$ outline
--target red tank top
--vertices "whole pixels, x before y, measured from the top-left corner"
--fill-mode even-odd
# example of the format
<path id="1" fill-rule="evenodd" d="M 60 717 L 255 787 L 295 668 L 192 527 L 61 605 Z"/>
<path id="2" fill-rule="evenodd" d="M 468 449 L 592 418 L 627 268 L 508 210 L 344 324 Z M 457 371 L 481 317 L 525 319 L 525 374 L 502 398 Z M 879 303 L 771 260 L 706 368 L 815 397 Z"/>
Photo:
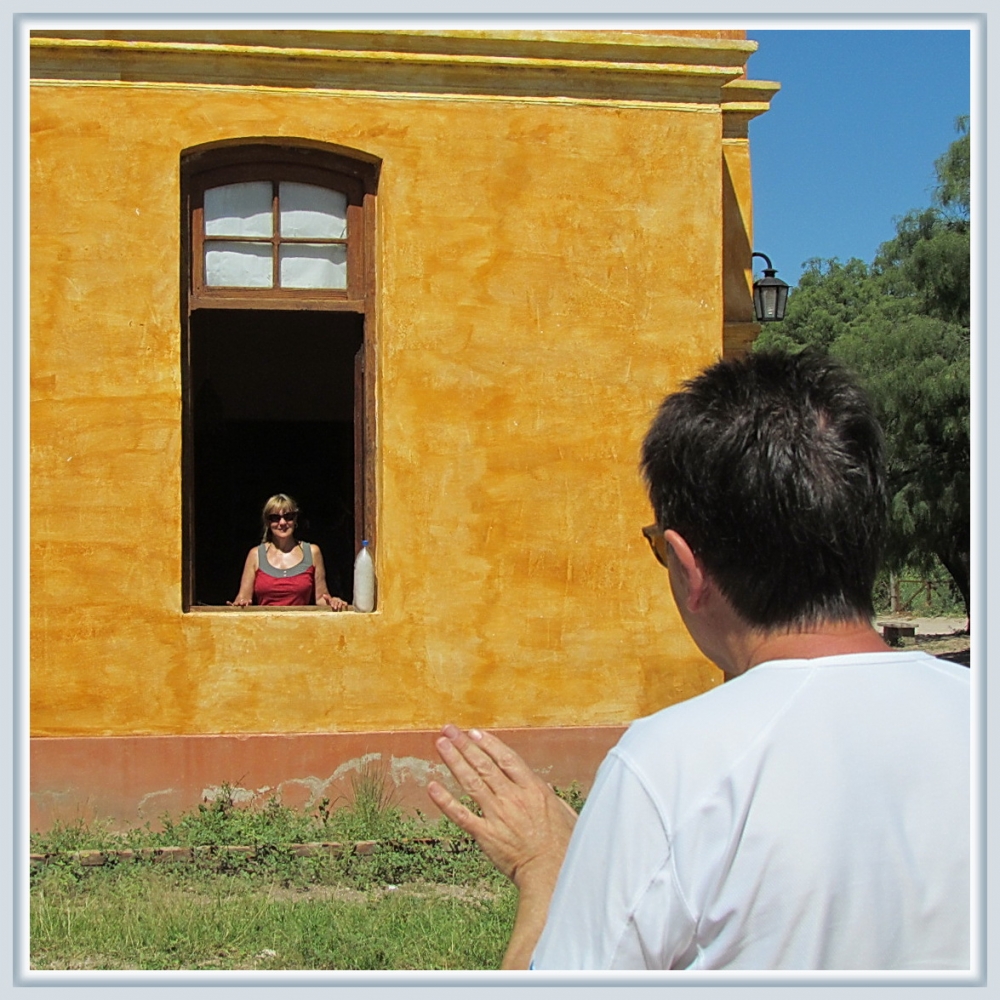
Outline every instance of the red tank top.
<path id="1" fill-rule="evenodd" d="M 301 562 L 288 569 L 280 569 L 273 566 L 266 559 L 266 545 L 262 544 L 258 550 L 258 559 L 259 567 L 255 575 L 254 592 L 254 604 L 264 606 L 301 606 L 315 604 L 315 567 L 312 562 L 311 545 L 307 542 L 302 542 L 303 558 Z"/>

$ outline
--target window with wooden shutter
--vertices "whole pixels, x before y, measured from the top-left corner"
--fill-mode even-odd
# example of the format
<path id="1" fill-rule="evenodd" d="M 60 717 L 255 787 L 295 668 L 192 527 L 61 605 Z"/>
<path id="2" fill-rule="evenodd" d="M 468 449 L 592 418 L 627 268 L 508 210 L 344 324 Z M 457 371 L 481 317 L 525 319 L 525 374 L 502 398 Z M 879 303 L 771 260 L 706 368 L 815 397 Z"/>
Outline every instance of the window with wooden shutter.
<path id="1" fill-rule="evenodd" d="M 258 138 L 217 143 L 186 150 L 182 157 L 182 378 L 184 398 L 184 609 L 222 607 L 235 595 L 246 550 L 260 539 L 259 510 L 268 496 L 282 491 L 296 497 L 305 515 L 296 536 L 322 546 L 331 592 L 351 601 L 353 557 L 363 537 L 374 542 L 375 200 L 380 162 L 364 152 L 303 140 Z"/>

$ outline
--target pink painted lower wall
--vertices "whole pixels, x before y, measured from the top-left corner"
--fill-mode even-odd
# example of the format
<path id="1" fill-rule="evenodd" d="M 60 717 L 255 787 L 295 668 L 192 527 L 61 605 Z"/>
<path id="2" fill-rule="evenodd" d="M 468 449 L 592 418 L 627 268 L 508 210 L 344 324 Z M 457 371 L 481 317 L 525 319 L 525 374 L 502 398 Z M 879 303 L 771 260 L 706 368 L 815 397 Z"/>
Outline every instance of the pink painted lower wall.
<path id="1" fill-rule="evenodd" d="M 311 809 L 327 798 L 334 807 L 351 801 L 351 777 L 364 772 L 382 773 L 396 803 L 409 811 L 419 809 L 435 818 L 438 812 L 426 795 L 427 781 L 433 778 L 455 787 L 433 748 L 437 730 L 316 734 L 33 738 L 30 745 L 30 821 L 32 831 L 48 830 L 55 822 L 106 820 L 117 830 L 149 823 L 155 828 L 165 812 L 174 817 L 216 796 L 224 783 L 230 786 L 238 803 L 263 804 L 273 796 L 289 807 Z M 564 787 L 575 781 L 588 790 L 601 760 L 626 729 L 622 726 L 498 729 L 492 731 L 517 751 L 548 783 Z"/>

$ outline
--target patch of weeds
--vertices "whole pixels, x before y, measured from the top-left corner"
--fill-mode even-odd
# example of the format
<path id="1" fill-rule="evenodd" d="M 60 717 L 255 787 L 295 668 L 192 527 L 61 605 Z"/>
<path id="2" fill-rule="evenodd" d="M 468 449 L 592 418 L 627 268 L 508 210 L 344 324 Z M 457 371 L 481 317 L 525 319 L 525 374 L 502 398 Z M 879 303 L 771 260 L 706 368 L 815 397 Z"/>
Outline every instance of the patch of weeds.
<path id="1" fill-rule="evenodd" d="M 284 806 L 273 796 L 261 807 L 239 805 L 235 800 L 232 786 L 224 782 L 218 794 L 212 801 L 199 804 L 196 811 L 184 814 L 175 822 L 167 813 L 161 818 L 162 832 L 149 834 L 153 842 L 150 846 L 261 845 L 280 843 L 296 843 L 316 839 L 319 826 L 315 818 Z"/>
<path id="2" fill-rule="evenodd" d="M 563 787 L 553 786 L 553 790 L 557 796 L 567 803 L 578 813 L 582 810 L 586 797 L 579 782 L 574 779 L 568 786 Z"/>
<path id="3" fill-rule="evenodd" d="M 51 854 L 76 851 L 114 849 L 121 846 L 121 837 L 110 829 L 110 821 L 94 820 L 88 823 L 81 816 L 70 822 L 56 821 L 46 833 L 32 832 L 29 837 L 30 854 Z"/>
<path id="4" fill-rule="evenodd" d="M 420 823 L 405 815 L 398 805 L 396 794 L 384 765 L 379 760 L 368 760 L 350 776 L 351 801 L 342 807 L 335 810 L 321 804 L 320 812 L 326 839 L 348 841 L 379 840 L 419 835 Z"/>
<path id="5" fill-rule="evenodd" d="M 452 885 L 481 884 L 493 888 L 504 885 L 508 882 L 493 866 L 472 840 L 463 839 L 455 841 L 387 841 L 378 843 L 368 855 L 345 855 L 330 861 L 338 882 L 362 891 L 381 886 L 417 882 Z"/>
<path id="6" fill-rule="evenodd" d="M 84 874 L 83 867 L 68 855 L 55 856 L 50 862 L 43 865 L 32 865 L 29 874 L 29 886 L 32 894 L 62 894 L 73 889 L 81 880 Z"/>
<path id="7" fill-rule="evenodd" d="M 162 830 L 153 831 L 148 824 L 116 834 L 106 822 L 57 823 L 46 833 L 31 834 L 31 852 L 59 856 L 32 871 L 32 886 L 67 889 L 79 883 L 91 883 L 98 872 L 110 878 L 115 867 L 134 871 L 143 866 L 189 873 L 192 878 L 220 877 L 228 881 L 255 881 L 284 886 L 341 885 L 361 890 L 413 882 L 502 886 L 505 882 L 467 834 L 444 816 L 432 820 L 420 811 L 411 816 L 400 809 L 385 768 L 377 762 L 369 762 L 351 778 L 351 799 L 335 809 L 327 798 L 309 812 L 291 810 L 273 797 L 263 806 L 238 804 L 232 785 L 223 784 L 217 797 L 174 819 L 167 813 L 161 819 Z M 155 849 L 166 847 L 192 847 L 192 859 L 180 865 L 162 864 L 153 858 L 109 858 L 104 866 L 85 866 L 69 852 L 93 849 L 106 851 Z M 290 844 L 336 841 L 347 847 L 340 855 L 319 854 L 301 858 L 292 852 Z M 554 791 L 578 811 L 585 798 L 577 781 Z M 368 854 L 356 854 L 348 846 L 357 841 L 376 841 Z M 233 845 L 251 848 L 248 853 L 233 853 L 222 849 Z M 469 797 L 461 801 L 476 814 L 481 811 Z"/>
<path id="8" fill-rule="evenodd" d="M 93 821 L 88 824 L 80 818 L 68 824 L 57 820 L 47 832 L 35 832 L 30 835 L 30 852 L 38 855 L 94 849 L 106 851 L 174 846 L 185 847 L 220 845 L 260 845 L 272 843 L 294 843 L 318 839 L 322 828 L 315 818 L 283 806 L 274 796 L 261 808 L 239 805 L 235 799 L 233 785 L 223 784 L 215 800 L 200 803 L 195 810 L 183 814 L 176 820 L 167 813 L 160 817 L 161 830 L 153 831 L 149 824 L 120 832 L 111 831 L 110 821 Z"/>

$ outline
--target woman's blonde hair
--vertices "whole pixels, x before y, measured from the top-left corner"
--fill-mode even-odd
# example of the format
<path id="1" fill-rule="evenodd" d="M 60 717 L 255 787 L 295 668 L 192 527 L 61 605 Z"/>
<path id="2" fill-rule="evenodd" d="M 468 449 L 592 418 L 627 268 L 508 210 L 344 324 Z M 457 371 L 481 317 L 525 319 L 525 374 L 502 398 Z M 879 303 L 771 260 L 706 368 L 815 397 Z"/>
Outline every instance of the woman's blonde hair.
<path id="1" fill-rule="evenodd" d="M 262 542 L 271 542 L 271 533 L 267 515 L 278 513 L 299 513 L 298 503 L 290 496 L 281 492 L 270 497 L 266 502 L 262 510 L 262 521 L 263 529 Z"/>

